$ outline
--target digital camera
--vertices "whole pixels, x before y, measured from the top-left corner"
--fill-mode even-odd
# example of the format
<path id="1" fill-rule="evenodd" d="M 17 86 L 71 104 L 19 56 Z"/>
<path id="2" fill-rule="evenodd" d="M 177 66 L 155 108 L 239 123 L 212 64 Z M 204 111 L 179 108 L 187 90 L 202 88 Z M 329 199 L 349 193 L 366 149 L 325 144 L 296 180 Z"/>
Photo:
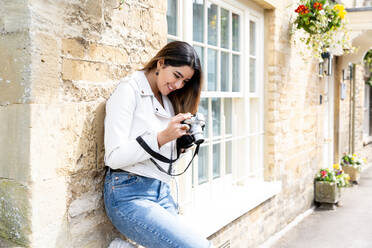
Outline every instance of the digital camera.
<path id="1" fill-rule="evenodd" d="M 205 126 L 205 120 L 204 115 L 200 113 L 197 113 L 194 115 L 189 119 L 187 119 L 180 123 L 189 125 L 190 129 L 189 128 L 188 134 L 184 135 L 177 139 L 177 148 L 180 149 L 186 149 L 190 147 L 195 143 L 197 145 L 203 143 L 204 141 L 203 131 Z"/>

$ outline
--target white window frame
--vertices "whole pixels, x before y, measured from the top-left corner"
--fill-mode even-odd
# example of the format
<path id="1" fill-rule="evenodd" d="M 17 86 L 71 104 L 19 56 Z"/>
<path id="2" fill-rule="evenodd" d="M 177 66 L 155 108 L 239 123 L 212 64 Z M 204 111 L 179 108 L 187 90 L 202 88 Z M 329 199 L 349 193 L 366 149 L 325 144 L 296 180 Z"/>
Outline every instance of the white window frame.
<path id="1" fill-rule="evenodd" d="M 209 149 L 209 178 L 210 182 L 198 185 L 197 156 L 195 159 L 193 171 L 197 173 L 192 174 L 192 170 L 188 171 L 184 177 L 178 177 L 177 181 L 180 186 L 179 194 L 181 211 L 186 217 L 189 222 L 198 222 L 199 231 L 207 237 L 229 222 L 250 210 L 274 195 L 280 192 L 281 186 L 280 182 L 267 183 L 263 181 L 263 174 L 264 166 L 263 162 L 264 116 L 264 97 L 263 86 L 264 82 L 263 73 L 264 64 L 263 57 L 264 17 L 263 10 L 254 3 L 248 2 L 244 4 L 235 0 L 226 1 L 222 0 L 208 0 L 230 11 L 230 19 L 229 23 L 230 31 L 232 30 L 232 16 L 231 11 L 240 15 L 240 33 L 239 40 L 241 58 L 240 65 L 240 92 L 232 92 L 206 91 L 207 83 L 207 67 L 208 59 L 205 54 L 203 67 L 206 81 L 201 97 L 207 98 L 210 103 L 212 97 L 224 99 L 231 98 L 234 106 L 234 99 L 240 99 L 238 108 L 243 108 L 245 119 L 245 134 L 239 136 L 234 133 L 238 126 L 240 113 L 232 113 L 232 137 L 224 137 L 223 103 L 220 107 L 221 111 L 222 135 L 219 141 L 207 139 L 203 146 L 213 146 L 214 142 L 220 143 L 222 150 L 228 140 L 246 140 L 246 145 L 242 151 L 246 154 L 250 154 L 250 140 L 254 137 L 258 137 L 261 141 L 261 146 L 258 157 L 259 171 L 250 171 L 249 158 L 246 163 L 239 167 L 240 161 L 232 155 L 232 174 L 225 175 L 225 151 L 221 155 L 221 173 L 222 177 L 213 179 L 213 156 L 212 149 Z M 187 41 L 190 44 L 204 47 L 204 53 L 207 53 L 208 46 L 223 52 L 224 48 L 219 48 L 220 36 L 220 19 L 218 18 L 218 43 L 217 47 L 206 44 L 206 36 L 203 43 L 193 41 L 192 23 L 193 19 L 193 0 L 177 0 L 179 15 L 178 25 L 182 31 L 182 36 L 174 36 L 168 35 L 168 39 Z M 256 90 L 253 94 L 249 92 L 249 20 L 256 22 Z M 250 133 L 251 103 L 257 100 L 259 108 L 256 112 L 259 129 L 254 132 Z M 184 163 L 190 162 L 192 153 L 185 155 Z M 204 21 L 204 35 L 208 35 L 208 23 Z M 229 89 L 232 89 L 232 72 L 230 71 Z M 217 67 L 217 82 L 219 82 L 220 63 Z M 229 54 L 229 66 L 232 67 L 232 56 Z M 207 8 L 204 8 L 204 20 L 207 18 Z M 210 114 L 208 123 L 212 122 L 212 114 Z M 232 37 L 230 37 L 229 45 L 232 46 Z M 233 107 L 233 111 L 237 112 L 238 107 Z M 210 113 L 212 104 L 208 104 Z M 218 8 L 218 17 L 220 13 L 220 8 Z M 212 125 L 208 132 L 212 132 Z M 235 145 L 233 141 L 233 154 Z M 243 176 L 239 175 L 243 171 Z"/>

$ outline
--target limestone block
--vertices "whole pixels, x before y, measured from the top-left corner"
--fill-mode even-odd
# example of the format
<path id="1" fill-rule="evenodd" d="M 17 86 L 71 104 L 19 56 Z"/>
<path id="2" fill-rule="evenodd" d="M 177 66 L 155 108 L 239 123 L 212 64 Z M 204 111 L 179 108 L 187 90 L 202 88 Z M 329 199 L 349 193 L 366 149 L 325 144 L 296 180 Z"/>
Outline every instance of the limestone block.
<path id="1" fill-rule="evenodd" d="M 0 23 L 0 33 L 9 33 L 22 32 L 26 31 L 29 27 L 30 23 L 30 17 L 29 10 L 27 7 L 28 3 L 29 2 L 25 0 L 9 1 L 2 0 L 1 2 Z"/>
<path id="2" fill-rule="evenodd" d="M 97 19 L 97 20 L 102 18 L 102 9 L 103 5 L 101 1 L 93 0 L 87 0 L 85 4 L 86 7 L 85 8 L 86 12 L 88 15 L 93 17 Z"/>
<path id="3" fill-rule="evenodd" d="M 62 76 L 63 80 L 76 80 L 74 81 L 82 80 L 94 82 L 103 82 L 121 78 L 126 74 L 125 69 L 119 66 L 114 66 L 99 62 L 92 62 L 80 60 L 76 60 L 65 58 L 63 58 L 62 63 Z"/>
<path id="4" fill-rule="evenodd" d="M 66 55 L 75 58 L 83 59 L 85 56 L 85 50 L 88 45 L 86 41 L 80 38 L 75 38 L 77 39 L 62 39 L 62 55 Z"/>
<path id="5" fill-rule="evenodd" d="M 53 37 L 49 35 L 42 33 L 32 33 L 33 50 L 32 51 L 32 60 L 31 87 L 32 91 L 31 96 L 31 102 L 36 103 L 50 103 L 59 101 L 59 97 L 61 85 L 61 81 L 59 75 L 61 70 L 60 61 L 60 49 L 57 40 Z"/>
<path id="6" fill-rule="evenodd" d="M 31 59 L 29 51 L 30 43 L 30 39 L 27 33 L 19 32 L 21 33 L 8 33 L 0 36 L 0 58 L 4 58 L 0 62 L 0 105 L 6 105 L 14 103 L 24 103 L 28 101 L 31 92 L 30 83 Z"/>
<path id="7" fill-rule="evenodd" d="M 28 187 L 14 180 L 12 180 L 1 178 L 0 181 L 0 239 L 4 239 L 5 241 L 13 243 L 16 245 L 25 246 L 29 245 L 29 236 L 31 232 L 30 201 L 29 200 L 30 195 L 30 191 Z"/>
<path id="8" fill-rule="evenodd" d="M 30 159 L 33 180 L 38 181 L 44 179 L 53 178 L 59 175 L 68 175 L 82 170 L 87 171 L 101 169 L 103 166 L 103 132 L 104 106 L 103 102 L 94 102 L 92 103 L 84 103 L 78 104 L 72 103 L 60 105 L 53 104 L 49 105 L 35 104 L 31 105 L 31 123 L 32 127 L 31 132 L 31 161 Z"/>
<path id="9" fill-rule="evenodd" d="M 30 165 L 29 161 L 30 157 L 30 105 L 14 104 L 16 105 L 9 105 L 4 107 L 0 107 L 0 178 L 14 179 L 24 184 L 30 180 Z"/>
<path id="10" fill-rule="evenodd" d="M 69 230 L 71 235 L 72 246 L 77 248 L 82 247 L 107 247 L 110 241 L 113 239 L 111 234 L 115 234 L 115 230 L 105 213 L 103 208 L 93 214 L 89 215 L 81 215 L 77 217 L 72 219 L 69 224 L 70 228 Z"/>
<path id="11" fill-rule="evenodd" d="M 55 247 L 60 243 L 65 245 L 65 247 L 70 247 L 69 243 L 67 219 L 66 215 L 67 211 L 66 207 L 68 198 L 67 192 L 68 184 L 65 177 L 59 177 L 57 178 L 52 178 L 39 181 L 33 183 L 32 198 L 32 236 L 31 247 Z"/>
<path id="12" fill-rule="evenodd" d="M 91 44 L 88 48 L 87 52 L 90 60 L 116 64 L 126 65 L 128 62 L 128 54 L 122 49 L 116 47 L 108 46 L 97 44 Z"/>
<path id="13" fill-rule="evenodd" d="M 120 82 L 116 80 L 103 83 L 95 83 L 87 81 L 79 81 L 65 81 L 63 84 L 63 93 L 62 100 L 66 102 L 84 102 L 103 101 L 108 98 L 117 86 L 117 84 Z"/>
<path id="14" fill-rule="evenodd" d="M 82 195 L 77 199 L 71 202 L 68 212 L 71 217 L 75 217 L 82 214 L 82 213 L 86 213 L 91 212 L 98 209 L 101 206 L 102 202 L 100 201 L 102 198 L 102 194 L 98 194 L 97 192 L 89 192 Z"/>

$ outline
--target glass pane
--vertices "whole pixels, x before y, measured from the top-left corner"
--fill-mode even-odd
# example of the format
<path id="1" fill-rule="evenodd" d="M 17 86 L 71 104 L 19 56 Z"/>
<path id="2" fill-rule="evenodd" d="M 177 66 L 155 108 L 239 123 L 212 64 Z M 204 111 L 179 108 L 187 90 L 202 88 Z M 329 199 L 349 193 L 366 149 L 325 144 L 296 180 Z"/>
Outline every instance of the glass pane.
<path id="1" fill-rule="evenodd" d="M 168 34 L 177 36 L 177 14 L 177 7 L 178 1 L 176 0 L 168 0 L 167 17 Z"/>
<path id="2" fill-rule="evenodd" d="M 213 49 L 208 49 L 208 86 L 207 90 L 210 91 L 216 91 L 217 89 L 217 76 L 216 78 L 217 72 L 217 51 Z"/>
<path id="3" fill-rule="evenodd" d="M 214 144 L 213 147 L 213 179 L 216 178 L 220 177 L 221 173 L 220 172 L 220 154 L 221 156 L 220 150 L 221 144 Z"/>
<path id="4" fill-rule="evenodd" d="M 199 46 L 194 46 L 194 48 L 198 55 L 200 60 L 201 65 L 203 68 L 204 62 L 204 48 Z"/>
<path id="5" fill-rule="evenodd" d="M 250 92 L 253 93 L 256 91 L 256 59 L 252 58 L 250 58 L 250 67 L 249 69 L 250 75 L 249 74 L 250 79 Z"/>
<path id="6" fill-rule="evenodd" d="M 221 135 L 221 124 L 220 120 L 221 120 L 220 112 L 221 100 L 220 98 L 212 98 L 212 118 L 213 132 L 213 136 L 217 136 Z"/>
<path id="7" fill-rule="evenodd" d="M 220 33 L 221 39 L 221 47 L 225 48 L 229 48 L 229 37 L 230 33 L 229 26 L 229 11 L 225 9 L 221 8 L 221 35 Z"/>
<path id="8" fill-rule="evenodd" d="M 210 4 L 208 7 L 208 44 L 217 46 L 217 5 L 213 4 Z"/>
<path id="9" fill-rule="evenodd" d="M 175 41 L 174 39 L 169 39 L 168 37 L 167 42 L 168 43 Z"/>
<path id="10" fill-rule="evenodd" d="M 208 138 L 208 129 L 209 131 L 208 124 L 208 98 L 202 98 L 199 105 L 198 111 L 204 115 L 206 122 L 206 124 L 204 128 L 204 137 L 207 138 Z"/>
<path id="11" fill-rule="evenodd" d="M 251 21 L 250 22 L 250 54 L 252 55 L 256 55 L 256 23 Z"/>
<path id="12" fill-rule="evenodd" d="M 240 56 L 238 55 L 232 55 L 232 91 L 237 92 L 241 91 L 240 90 Z"/>
<path id="13" fill-rule="evenodd" d="M 221 52 L 221 91 L 229 91 L 229 54 L 225 52 Z"/>
<path id="14" fill-rule="evenodd" d="M 205 40 L 203 39 L 204 33 L 204 1 L 202 0 L 193 0 L 193 40 L 195 41 L 202 42 Z"/>
<path id="15" fill-rule="evenodd" d="M 225 133 L 228 134 L 232 134 L 232 99 L 230 98 L 225 98 L 224 101 L 224 107 L 225 125 Z"/>
<path id="16" fill-rule="evenodd" d="M 240 16 L 236 14 L 233 13 L 232 16 L 232 46 L 233 50 L 238 51 L 240 50 L 239 38 L 240 20 Z"/>
<path id="17" fill-rule="evenodd" d="M 226 153 L 225 170 L 226 174 L 231 174 L 232 172 L 232 141 L 228 141 L 227 143 L 226 141 Z"/>
<path id="18" fill-rule="evenodd" d="M 202 148 L 201 146 L 198 155 L 198 183 L 200 184 L 204 183 L 208 181 L 208 146 L 203 146 Z"/>

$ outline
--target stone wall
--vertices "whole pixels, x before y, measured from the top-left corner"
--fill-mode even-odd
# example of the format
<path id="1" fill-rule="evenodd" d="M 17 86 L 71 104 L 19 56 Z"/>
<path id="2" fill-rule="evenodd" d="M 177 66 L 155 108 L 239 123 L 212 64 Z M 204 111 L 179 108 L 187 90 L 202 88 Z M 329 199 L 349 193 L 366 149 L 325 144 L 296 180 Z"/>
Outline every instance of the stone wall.
<path id="1" fill-rule="evenodd" d="M 166 41 L 166 0 L 126 0 L 122 10 L 117 9 L 118 0 L 30 1 L 1 1 L 4 7 L 0 15 L 0 56 L 8 59 L 0 61 L 0 238 L 21 245 L 36 247 L 106 247 L 109 241 L 118 234 L 105 216 L 102 199 L 102 185 L 104 173 L 103 154 L 103 122 L 105 101 L 115 87 L 119 79 L 143 65 Z M 325 79 L 318 78 L 317 61 L 303 58 L 299 55 L 302 48 L 293 44 L 289 25 L 294 9 L 294 0 L 287 0 L 275 5 L 277 9 L 265 10 L 265 179 L 269 181 L 278 180 L 282 182 L 282 192 L 263 203 L 219 231 L 210 237 L 216 247 L 230 240 L 230 247 L 255 247 L 283 228 L 297 216 L 311 207 L 313 200 L 313 177 L 322 164 L 323 127 L 324 105 L 319 103 L 319 95 L 324 94 Z M 339 146 L 342 151 L 347 143 L 348 98 L 339 104 L 339 110 L 342 115 L 339 119 Z M 260 0 L 254 0 L 264 7 L 273 7 Z"/>
<path id="2" fill-rule="evenodd" d="M 265 135 L 265 179 L 269 181 L 278 180 L 282 182 L 282 189 L 281 193 L 261 204 L 210 237 L 217 246 L 230 241 L 230 247 L 257 247 L 274 234 L 281 230 L 299 215 L 309 209 L 313 204 L 313 179 L 317 171 L 322 165 L 323 123 L 324 105 L 319 103 L 319 95 L 324 93 L 325 78 L 318 78 L 317 60 L 305 59 L 300 56 L 301 47 L 293 45 L 293 37 L 290 31 L 290 19 L 295 8 L 295 1 L 287 0 L 277 6 L 276 10 L 265 10 L 265 17 Z"/>
<path id="3" fill-rule="evenodd" d="M 166 41 L 166 29 L 161 27 L 166 27 L 166 0 L 140 0 L 125 1 L 122 10 L 117 9 L 119 0 L 33 1 L 1 1 L 0 16 L 0 55 L 2 59 L 0 69 L 0 238 L 19 245 L 35 247 L 106 247 L 111 238 L 117 235 L 104 212 L 102 198 L 102 186 L 104 173 L 103 152 L 103 125 L 105 101 L 115 87 L 119 79 L 143 65 Z"/>
<path id="4" fill-rule="evenodd" d="M 339 130 L 335 135 L 339 138 L 338 151 L 339 156 L 336 161 L 340 161 L 343 154 L 352 153 L 356 153 L 359 157 L 366 158 L 369 163 L 372 161 L 372 144 L 368 144 L 364 145 L 363 136 L 364 108 L 365 85 L 364 76 L 364 67 L 361 60 L 360 62 L 354 65 L 353 73 L 354 75 L 352 82 L 348 79 L 342 81 L 346 84 L 346 98 L 342 100 L 340 98 L 336 100 L 340 106 L 338 112 L 334 113 L 339 117 Z M 355 84 L 355 103 L 353 103 L 352 96 L 353 95 L 352 84 Z M 342 68 L 336 68 L 336 75 L 342 75 Z M 341 76 L 338 83 L 342 82 Z M 354 111 L 354 120 L 353 117 L 352 111 Z M 354 124 L 354 132 L 353 129 L 353 122 Z"/>

